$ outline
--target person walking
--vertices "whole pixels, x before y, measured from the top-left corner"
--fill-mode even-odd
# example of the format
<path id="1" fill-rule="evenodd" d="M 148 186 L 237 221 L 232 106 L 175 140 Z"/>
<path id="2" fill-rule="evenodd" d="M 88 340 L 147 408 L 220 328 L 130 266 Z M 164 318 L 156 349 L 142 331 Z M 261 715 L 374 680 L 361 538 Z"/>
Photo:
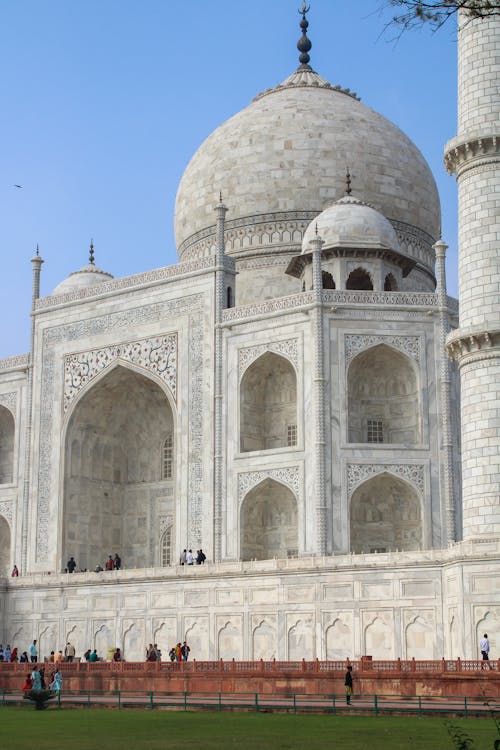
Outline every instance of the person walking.
<path id="1" fill-rule="evenodd" d="M 345 683 L 344 681 L 346 700 L 346 705 L 350 705 L 351 701 L 351 697 L 353 693 L 353 685 L 352 670 L 352 666 L 348 664 L 347 669 L 345 676 Z"/>
<path id="2" fill-rule="evenodd" d="M 487 633 L 485 633 L 481 639 L 479 646 L 482 656 L 483 662 L 487 662 L 490 670 L 491 670 L 491 666 L 489 663 L 489 657 L 490 645 Z M 481 669 L 485 669 L 484 663 L 482 665 Z"/>

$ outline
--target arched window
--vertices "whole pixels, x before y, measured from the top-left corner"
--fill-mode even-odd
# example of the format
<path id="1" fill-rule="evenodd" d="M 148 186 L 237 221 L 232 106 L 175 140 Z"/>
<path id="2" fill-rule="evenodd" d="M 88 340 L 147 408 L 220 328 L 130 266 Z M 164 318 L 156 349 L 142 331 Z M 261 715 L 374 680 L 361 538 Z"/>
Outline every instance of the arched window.
<path id="1" fill-rule="evenodd" d="M 358 267 L 350 273 L 346 283 L 346 290 L 373 290 L 373 284 L 369 273 L 364 268 Z"/>
<path id="2" fill-rule="evenodd" d="M 297 501 L 291 490 L 282 484 L 269 478 L 264 480 L 247 494 L 242 504 L 240 520 L 241 525 L 240 548 L 240 559 L 245 560 L 296 557 L 298 553 L 298 534 Z"/>
<path id="3" fill-rule="evenodd" d="M 242 379 L 240 389 L 241 416 L 240 421 L 240 448 L 242 452 L 276 449 L 296 445 L 297 441 L 297 387 L 295 370 L 290 362 L 281 356 L 268 351 L 250 365 Z"/>
<path id="4" fill-rule="evenodd" d="M 406 551 L 418 550 L 422 548 L 422 524 L 420 499 L 416 491 L 406 482 L 388 473 L 383 473 L 366 481 L 354 491 L 350 505 L 350 548 L 353 553 L 369 553 L 401 550 Z"/>
<path id="5" fill-rule="evenodd" d="M 329 289 L 334 290 L 337 288 L 336 287 L 332 274 L 327 271 L 322 271 L 322 288 L 325 289 Z"/>
<path id="6" fill-rule="evenodd" d="M 385 443 L 415 445 L 421 442 L 420 396 L 417 371 L 413 362 L 405 355 L 381 343 L 361 353 L 355 357 L 349 367 L 348 376 L 348 438 L 350 443 Z"/>
<path id="7" fill-rule="evenodd" d="M 168 434 L 163 444 L 162 457 L 162 479 L 172 479 L 173 475 L 173 438 L 172 434 Z"/>
<path id="8" fill-rule="evenodd" d="M 161 537 L 160 544 L 160 565 L 163 567 L 169 567 L 172 563 L 172 554 L 173 532 L 173 528 L 170 524 L 165 530 Z"/>
<path id="9" fill-rule="evenodd" d="M 14 440 L 15 428 L 14 417 L 7 408 L 0 406 L 0 484 L 12 483 L 13 479 L 14 449 Z"/>
<path id="10" fill-rule="evenodd" d="M 384 291 L 397 291 L 398 289 L 396 280 L 392 273 L 390 273 L 385 277 L 384 286 Z"/>

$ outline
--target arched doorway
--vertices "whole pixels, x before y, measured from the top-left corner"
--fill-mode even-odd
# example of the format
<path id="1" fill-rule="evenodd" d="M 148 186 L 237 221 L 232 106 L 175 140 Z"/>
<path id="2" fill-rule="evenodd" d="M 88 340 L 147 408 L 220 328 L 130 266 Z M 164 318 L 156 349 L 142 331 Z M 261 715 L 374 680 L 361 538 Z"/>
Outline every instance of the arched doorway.
<path id="1" fill-rule="evenodd" d="M 296 556 L 298 551 L 297 502 L 291 490 L 282 484 L 271 479 L 266 479 L 247 494 L 242 504 L 240 516 L 241 525 L 240 544 L 240 556 L 242 560 L 257 560 L 292 557 Z"/>
<path id="2" fill-rule="evenodd" d="M 360 267 L 353 270 L 349 275 L 346 282 L 346 290 L 373 290 L 373 283 L 370 275 L 366 269 Z"/>
<path id="3" fill-rule="evenodd" d="M 11 536 L 9 524 L 3 516 L 0 516 L 0 577 L 5 577 L 9 575 L 11 562 L 10 558 L 11 550 Z"/>
<path id="4" fill-rule="evenodd" d="M 0 484 L 12 483 L 13 479 L 14 449 L 14 444 L 15 426 L 13 414 L 6 408 L 0 405 Z"/>
<path id="5" fill-rule="evenodd" d="M 414 445 L 421 442 L 419 390 L 416 367 L 407 356 L 382 343 L 360 354 L 351 363 L 348 373 L 348 430 L 349 442 L 364 443 L 392 443 Z"/>
<path id="6" fill-rule="evenodd" d="M 295 445 L 297 441 L 297 387 L 295 370 L 289 361 L 283 357 L 268 351 L 251 364 L 242 378 L 240 390 L 240 444 L 242 452 L 280 448 Z"/>
<path id="7" fill-rule="evenodd" d="M 79 569 L 94 569 L 97 563 L 103 564 L 111 554 L 118 552 L 125 568 L 153 566 L 159 556 L 158 516 L 174 515 L 173 480 L 164 479 L 165 435 L 174 435 L 174 416 L 167 397 L 159 385 L 146 376 L 121 364 L 113 368 L 85 393 L 76 405 L 68 424 L 65 443 L 65 466 L 62 559 L 63 566 L 72 554 Z"/>
<path id="8" fill-rule="evenodd" d="M 368 480 L 355 490 L 352 496 L 350 506 L 350 550 L 355 553 L 367 553 L 397 551 L 409 551 L 422 549 L 422 518 L 420 498 L 416 491 L 406 482 L 388 473 L 383 473 Z"/>

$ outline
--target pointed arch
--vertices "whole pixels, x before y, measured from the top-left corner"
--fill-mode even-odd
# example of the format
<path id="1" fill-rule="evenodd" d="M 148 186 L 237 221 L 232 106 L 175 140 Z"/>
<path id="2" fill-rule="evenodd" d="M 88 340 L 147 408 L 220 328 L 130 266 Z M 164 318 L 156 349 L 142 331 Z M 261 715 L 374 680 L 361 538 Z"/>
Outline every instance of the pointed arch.
<path id="1" fill-rule="evenodd" d="M 15 422 L 14 417 L 10 410 L 0 404 L 0 484 L 13 483 L 14 469 Z"/>
<path id="2" fill-rule="evenodd" d="M 351 271 L 346 281 L 346 290 L 366 290 L 368 291 L 373 290 L 373 281 L 369 272 L 361 266 Z"/>
<path id="3" fill-rule="evenodd" d="M 289 443 L 290 427 L 297 429 L 297 378 L 295 369 L 290 361 L 281 355 L 268 351 L 258 357 L 246 370 L 240 383 L 240 448 L 242 452 L 273 449 L 286 447 Z"/>
<path id="4" fill-rule="evenodd" d="M 273 479 L 267 478 L 247 493 L 242 503 L 240 513 L 240 558 L 244 560 L 295 557 L 298 553 L 298 535 L 297 502 L 295 495 L 287 486 Z"/>
<path id="5" fill-rule="evenodd" d="M 172 523 L 171 525 L 167 526 L 161 536 L 159 548 L 160 548 L 160 567 L 168 567 L 172 565 L 174 560 L 173 546 L 174 542 L 174 531 Z"/>
<path id="6" fill-rule="evenodd" d="M 175 417 L 167 387 L 142 368 L 119 360 L 99 374 L 76 398 L 69 411 L 64 432 L 64 494 L 62 508 L 62 565 L 73 555 L 79 568 L 94 569 L 97 563 L 103 564 L 110 554 L 119 553 L 125 568 L 153 566 L 157 553 L 154 548 L 157 542 L 155 513 L 159 512 L 159 504 L 150 502 L 157 496 L 162 481 L 158 450 L 165 435 L 175 433 Z M 73 452 L 80 455 L 80 461 L 72 460 Z"/>
<path id="7" fill-rule="evenodd" d="M 353 553 L 367 553 L 422 549 L 423 537 L 422 510 L 422 500 L 416 490 L 407 482 L 388 472 L 381 472 L 358 486 L 353 492 L 350 503 L 350 548 Z"/>
<path id="8" fill-rule="evenodd" d="M 10 574 L 11 562 L 11 530 L 8 521 L 0 514 L 0 577 L 5 577 Z"/>
<path id="9" fill-rule="evenodd" d="M 348 442 L 365 443 L 385 443 L 415 445 L 421 443 L 421 414 L 419 376 L 414 362 L 405 354 L 384 343 L 372 347 L 358 354 L 350 364 L 347 376 L 348 384 Z"/>
<path id="10" fill-rule="evenodd" d="M 327 271 L 323 270 L 322 273 L 322 288 L 324 289 L 335 290 L 336 288 L 335 282 L 331 273 Z"/>

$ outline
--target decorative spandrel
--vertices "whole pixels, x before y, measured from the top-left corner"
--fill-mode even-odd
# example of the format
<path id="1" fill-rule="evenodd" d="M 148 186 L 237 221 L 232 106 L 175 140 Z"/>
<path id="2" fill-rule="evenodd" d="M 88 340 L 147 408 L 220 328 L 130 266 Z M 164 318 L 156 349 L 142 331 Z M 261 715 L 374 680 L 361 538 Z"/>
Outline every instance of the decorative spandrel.
<path id="1" fill-rule="evenodd" d="M 164 381 L 176 400 L 177 354 L 177 334 L 172 333 L 164 335 L 78 353 L 67 355 L 64 362 L 64 412 L 66 412 L 79 391 L 105 369 L 119 359 L 139 366 L 151 372 Z"/>

